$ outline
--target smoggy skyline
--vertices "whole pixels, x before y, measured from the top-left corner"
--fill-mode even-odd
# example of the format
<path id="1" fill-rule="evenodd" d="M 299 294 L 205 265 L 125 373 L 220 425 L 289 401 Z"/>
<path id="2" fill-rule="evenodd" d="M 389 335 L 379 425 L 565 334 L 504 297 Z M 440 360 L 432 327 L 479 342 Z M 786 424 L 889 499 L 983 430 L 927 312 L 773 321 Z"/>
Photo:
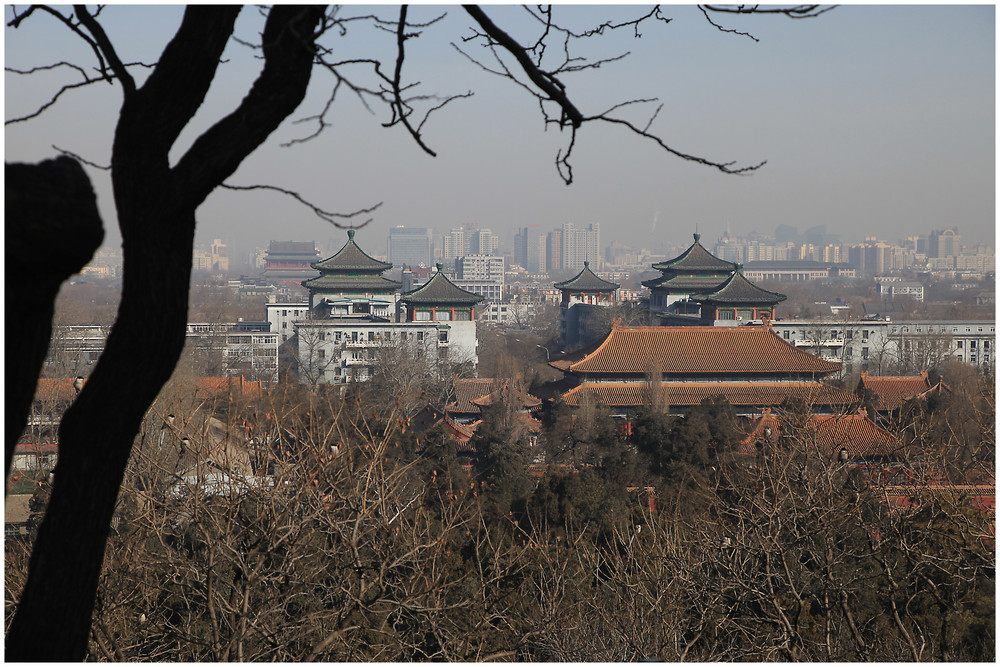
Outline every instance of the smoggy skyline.
<path id="1" fill-rule="evenodd" d="M 451 45 L 478 52 L 462 40 L 472 22 L 459 7 L 413 6 L 410 21 L 422 21 L 447 11 L 447 17 L 410 42 L 404 72 L 427 93 L 475 95 L 447 105 L 424 125 L 424 139 L 439 156 L 429 157 L 400 127 L 384 128 L 388 110 L 375 106 L 371 114 L 353 97 L 342 92 L 322 134 L 309 142 L 281 145 L 312 133 L 313 125 L 294 122 L 322 111 L 334 80 L 317 68 L 304 105 L 226 182 L 239 185 L 265 183 L 294 190 L 324 209 L 345 212 L 383 202 L 358 240 L 373 252 L 383 253 L 389 228 L 399 225 L 447 229 L 476 223 L 506 238 L 521 226 L 601 223 L 602 241 L 654 248 L 687 242 L 695 228 L 712 241 L 728 228 L 733 234 L 770 233 L 782 223 L 804 229 L 823 224 L 847 242 L 874 235 L 891 241 L 950 226 L 958 227 L 964 244 L 995 241 L 995 11 L 993 6 L 843 6 L 813 19 L 717 16 L 714 20 L 760 39 L 720 32 L 691 6 L 662 8 L 671 23 L 643 26 L 639 40 L 625 29 L 587 47 L 590 55 L 605 57 L 631 50 L 627 59 L 563 78 L 569 95 L 587 116 L 628 99 L 658 97 L 663 106 L 650 129 L 679 151 L 744 166 L 767 160 L 753 175 L 735 176 L 679 159 L 615 126 L 584 125 L 573 149 L 574 185 L 564 186 L 553 163 L 567 136 L 543 125 L 535 100 L 514 84 L 480 70 Z M 54 146 L 107 165 L 121 91 L 104 83 L 70 92 L 38 119 L 5 127 L 5 160 L 35 161 L 56 156 Z M 344 234 L 288 198 L 272 193 L 216 191 L 199 210 L 198 244 L 223 237 L 237 253 L 278 240 L 338 240 Z M 152 61 L 178 26 L 182 7 L 108 6 L 104 26 L 125 61 Z M 5 28 L 5 66 L 21 69 L 63 60 L 91 65 L 87 48 L 53 20 L 35 16 L 19 29 Z M 196 135 L 239 103 L 260 66 L 246 47 L 232 42 L 208 100 L 174 152 L 179 156 Z M 52 71 L 27 77 L 5 74 L 7 120 L 34 110 L 68 79 Z M 395 35 L 366 30 L 327 40 L 341 58 L 393 53 Z M 523 9 L 488 7 L 496 23 L 526 44 L 538 35 Z M 555 7 L 578 28 L 630 14 L 630 7 Z M 87 169 L 97 192 L 110 246 L 120 243 L 106 171 Z M 252 41 L 261 22 L 249 7 L 238 22 L 237 35 Z M 368 8 L 389 20 L 398 16 L 396 7 Z M 657 106 L 627 116 L 641 125 Z"/>

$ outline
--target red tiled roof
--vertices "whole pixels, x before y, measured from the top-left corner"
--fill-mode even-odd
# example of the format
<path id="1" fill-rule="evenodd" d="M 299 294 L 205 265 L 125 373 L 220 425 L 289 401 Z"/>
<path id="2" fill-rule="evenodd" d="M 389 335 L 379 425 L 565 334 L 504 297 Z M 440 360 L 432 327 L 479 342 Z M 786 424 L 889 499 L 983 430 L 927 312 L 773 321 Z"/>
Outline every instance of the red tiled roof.
<path id="1" fill-rule="evenodd" d="M 857 399 L 854 395 L 838 388 L 818 382 L 763 382 L 744 381 L 740 382 L 664 382 L 662 398 L 668 405 L 691 406 L 700 404 L 702 400 L 722 395 L 732 406 L 778 406 L 788 399 L 799 398 L 810 404 L 839 406 L 851 404 Z M 563 400 L 570 405 L 578 405 L 581 395 L 585 393 L 595 398 L 598 404 L 621 407 L 637 407 L 646 404 L 649 399 L 649 388 L 646 382 L 621 382 L 591 383 L 585 382 L 563 395 Z"/>
<path id="2" fill-rule="evenodd" d="M 926 392 L 931 386 L 926 371 L 916 376 L 871 376 L 863 372 L 856 391 L 860 397 L 864 389 L 876 395 L 874 406 L 876 410 L 898 410 L 906 400 Z"/>
<path id="3" fill-rule="evenodd" d="M 858 414 L 840 415 L 811 415 L 803 431 L 797 434 L 799 442 L 804 445 L 812 445 L 827 453 L 833 454 L 845 449 L 850 456 L 887 456 L 897 452 L 901 445 L 897 439 L 869 419 L 865 411 L 861 410 Z M 756 449 L 756 445 L 768 427 L 772 430 L 772 437 L 779 437 L 783 430 L 781 418 L 768 411 L 757 420 L 750 434 L 741 442 L 740 449 L 746 453 L 753 453 Z"/>
<path id="4" fill-rule="evenodd" d="M 827 374 L 840 370 L 840 364 L 827 362 L 794 347 L 766 326 L 710 327 L 619 327 L 614 327 L 598 350 L 568 367 L 571 372 L 586 374 L 623 374 L 640 375 L 655 369 L 665 375 L 710 374 L 744 374 L 748 373 L 778 375 L 801 374 Z"/>

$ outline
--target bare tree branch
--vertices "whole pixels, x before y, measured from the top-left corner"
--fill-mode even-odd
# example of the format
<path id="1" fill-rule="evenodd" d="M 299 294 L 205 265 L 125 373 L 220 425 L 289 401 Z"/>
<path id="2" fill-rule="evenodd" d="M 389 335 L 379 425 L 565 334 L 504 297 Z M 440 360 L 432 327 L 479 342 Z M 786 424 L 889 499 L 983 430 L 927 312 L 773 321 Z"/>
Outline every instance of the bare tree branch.
<path id="1" fill-rule="evenodd" d="M 243 191 L 262 190 L 276 192 L 291 197 L 311 210 L 318 217 L 342 229 L 364 227 L 370 220 L 358 225 L 346 225 L 338 222 L 334 218 L 349 219 L 373 212 L 382 206 L 382 201 L 370 207 L 364 208 L 348 213 L 338 213 L 325 210 L 311 203 L 297 192 L 276 186 L 270 185 L 259 185 L 241 186 L 224 183 L 218 187 L 234 191 Z"/>
<path id="2" fill-rule="evenodd" d="M 120 59 L 117 53 L 100 24 L 88 11 L 84 5 L 74 5 L 74 10 L 82 23 L 91 33 L 99 51 L 108 61 L 112 71 L 120 81 L 126 98 L 130 97 L 136 90 L 135 82 Z M 112 84 L 112 78 L 108 75 L 102 61 L 102 73 L 108 82 Z"/>

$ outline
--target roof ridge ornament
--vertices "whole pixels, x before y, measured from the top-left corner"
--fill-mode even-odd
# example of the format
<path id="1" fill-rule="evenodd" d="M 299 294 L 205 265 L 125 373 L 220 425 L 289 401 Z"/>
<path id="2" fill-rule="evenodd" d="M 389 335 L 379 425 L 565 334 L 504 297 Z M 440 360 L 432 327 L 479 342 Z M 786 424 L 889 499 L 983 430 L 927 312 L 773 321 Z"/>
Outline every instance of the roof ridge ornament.
<path id="1" fill-rule="evenodd" d="M 355 229 L 348 229 L 347 231 L 349 239 L 353 240 L 355 235 L 356 231 Z"/>

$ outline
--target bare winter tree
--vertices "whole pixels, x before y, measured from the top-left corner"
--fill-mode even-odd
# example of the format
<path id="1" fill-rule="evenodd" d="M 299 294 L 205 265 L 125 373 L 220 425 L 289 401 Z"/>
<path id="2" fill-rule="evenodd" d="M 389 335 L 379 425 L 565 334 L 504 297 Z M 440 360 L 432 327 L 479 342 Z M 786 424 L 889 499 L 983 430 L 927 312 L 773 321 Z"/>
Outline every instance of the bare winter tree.
<path id="1" fill-rule="evenodd" d="M 261 74 L 232 112 L 218 120 L 178 156 L 170 153 L 207 96 L 241 10 L 240 6 L 193 6 L 186 8 L 179 28 L 141 83 L 134 74 L 138 66 L 123 58 L 101 25 L 100 11 L 77 5 L 71 11 L 33 4 L 25 9 L 11 8 L 10 28 L 20 28 L 43 16 L 60 22 L 90 48 L 96 62 L 89 68 L 67 63 L 41 65 L 24 74 L 60 67 L 79 73 L 80 80 L 64 86 L 39 108 L 7 123 L 22 122 L 38 116 L 71 90 L 95 83 L 114 83 L 123 95 L 111 151 L 110 174 L 124 254 L 123 290 L 117 318 L 103 354 L 85 388 L 61 421 L 59 474 L 31 558 L 30 571 L 5 642 L 10 660 L 79 660 L 85 655 L 95 594 L 110 523 L 126 465 L 141 421 L 176 365 L 184 343 L 196 209 L 300 105 L 315 70 L 333 76 L 332 92 L 322 112 L 312 117 L 318 134 L 328 123 L 327 116 L 338 93 L 345 90 L 389 109 L 388 126 L 402 125 L 422 149 L 433 155 L 422 135 L 427 116 L 459 96 L 443 99 L 416 92 L 403 76 L 407 42 L 429 25 L 408 22 L 406 5 L 390 22 L 374 16 L 347 16 L 339 9 L 279 5 L 265 10 L 260 43 Z M 578 131 L 586 124 L 612 124 L 641 139 L 652 141 L 674 156 L 729 173 L 745 173 L 761 166 L 711 160 L 678 150 L 650 131 L 655 112 L 645 125 L 616 114 L 641 101 L 632 99 L 603 112 L 586 113 L 573 102 L 563 77 L 624 56 L 585 61 L 569 55 L 573 44 L 615 30 L 636 31 L 648 23 L 668 23 L 658 7 L 632 21 L 608 22 L 582 33 L 561 28 L 550 7 L 528 10 L 539 35 L 532 43 L 520 43 L 475 5 L 465 8 L 475 27 L 462 49 L 479 43 L 492 62 L 468 56 L 489 71 L 514 80 L 538 99 L 546 123 L 568 131 L 568 144 L 555 160 L 565 182 L 572 182 L 571 154 Z M 322 41 L 360 25 L 395 32 L 398 51 L 384 61 L 377 58 L 337 61 L 337 52 Z M 361 67 L 371 68 L 378 83 L 370 88 L 356 83 L 351 73 Z M 823 11 L 810 6 L 768 11 L 798 18 Z M 313 211 L 331 221 L 339 217 L 311 204 Z M 561 50 L 553 65 L 545 58 Z"/>

